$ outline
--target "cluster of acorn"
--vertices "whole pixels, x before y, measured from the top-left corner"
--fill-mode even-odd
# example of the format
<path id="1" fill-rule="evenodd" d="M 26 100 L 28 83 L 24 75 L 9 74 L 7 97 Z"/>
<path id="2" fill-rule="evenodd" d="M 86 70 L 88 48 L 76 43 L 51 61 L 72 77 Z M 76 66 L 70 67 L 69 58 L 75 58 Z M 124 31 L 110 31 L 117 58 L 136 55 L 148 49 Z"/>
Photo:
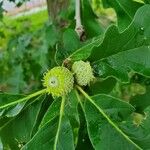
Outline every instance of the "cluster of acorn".
<path id="1" fill-rule="evenodd" d="M 43 84 L 49 94 L 52 94 L 52 96 L 57 96 L 57 97 L 65 95 L 69 93 L 73 88 L 75 81 L 77 85 L 84 86 L 85 86 L 89 84 L 94 78 L 93 71 L 91 66 L 89 62 L 79 61 L 77 61 L 73 63 L 71 71 L 65 67 L 60 67 L 62 66 L 56 67 L 55 67 L 44 74 L 44 80 Z"/>

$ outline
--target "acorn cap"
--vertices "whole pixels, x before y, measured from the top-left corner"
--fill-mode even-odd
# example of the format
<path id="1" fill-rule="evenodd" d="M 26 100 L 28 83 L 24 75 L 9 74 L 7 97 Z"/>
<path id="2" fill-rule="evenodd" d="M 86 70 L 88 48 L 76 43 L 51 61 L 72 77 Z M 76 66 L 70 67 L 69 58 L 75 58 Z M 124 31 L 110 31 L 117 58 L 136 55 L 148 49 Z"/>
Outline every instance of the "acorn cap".
<path id="1" fill-rule="evenodd" d="M 75 77 L 77 84 L 81 86 L 85 86 L 89 84 L 94 78 L 93 71 L 91 66 L 89 62 L 80 61 L 76 61 L 72 66 L 72 71 L 75 75 Z"/>
<path id="2" fill-rule="evenodd" d="M 53 96 L 55 97 L 55 96 L 57 97 L 62 96 L 67 94 L 73 89 L 74 79 L 72 72 L 70 72 L 67 68 L 63 67 L 54 67 L 54 68 L 50 70 L 46 73 L 45 73 L 44 77 L 43 86 L 47 88 L 47 92 Z"/>

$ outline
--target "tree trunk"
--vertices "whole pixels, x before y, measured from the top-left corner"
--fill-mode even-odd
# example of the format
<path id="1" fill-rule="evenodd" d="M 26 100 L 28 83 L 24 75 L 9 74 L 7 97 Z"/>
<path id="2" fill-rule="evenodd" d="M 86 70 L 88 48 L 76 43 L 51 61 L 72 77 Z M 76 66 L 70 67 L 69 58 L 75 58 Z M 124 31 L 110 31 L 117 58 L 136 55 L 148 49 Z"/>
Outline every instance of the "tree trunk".
<path id="1" fill-rule="evenodd" d="M 59 13 L 63 10 L 67 9 L 67 8 L 69 5 L 69 0 L 47 0 L 47 8 L 50 21 L 60 24 L 61 18 L 60 19 Z"/>

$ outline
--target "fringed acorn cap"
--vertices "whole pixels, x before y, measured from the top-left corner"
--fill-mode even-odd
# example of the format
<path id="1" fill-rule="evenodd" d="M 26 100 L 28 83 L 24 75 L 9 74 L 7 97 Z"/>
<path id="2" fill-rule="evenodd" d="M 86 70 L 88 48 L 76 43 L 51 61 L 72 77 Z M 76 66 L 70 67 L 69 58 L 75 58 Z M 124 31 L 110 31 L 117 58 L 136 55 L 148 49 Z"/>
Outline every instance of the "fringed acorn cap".
<path id="1" fill-rule="evenodd" d="M 94 77 L 93 73 L 92 68 L 89 62 L 80 61 L 76 61 L 72 66 L 72 70 L 75 75 L 75 77 L 77 84 L 81 86 L 85 86 L 89 84 L 94 78 Z"/>
<path id="2" fill-rule="evenodd" d="M 65 95 L 69 93 L 73 88 L 74 80 L 73 75 L 67 68 L 63 67 L 54 67 L 54 68 L 48 71 L 44 76 L 44 80 L 43 85 L 47 88 L 47 92 L 50 94 L 52 94 L 52 96 L 57 97 Z"/>

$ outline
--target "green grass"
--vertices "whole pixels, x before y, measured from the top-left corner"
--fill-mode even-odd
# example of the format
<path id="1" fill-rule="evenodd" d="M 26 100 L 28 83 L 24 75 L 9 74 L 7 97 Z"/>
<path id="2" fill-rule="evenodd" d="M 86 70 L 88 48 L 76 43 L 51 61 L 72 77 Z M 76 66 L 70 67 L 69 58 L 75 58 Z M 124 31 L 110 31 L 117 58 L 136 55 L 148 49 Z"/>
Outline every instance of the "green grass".
<path id="1" fill-rule="evenodd" d="M 0 23 L 0 32 L 3 33 L 4 33 L 4 37 L 0 37 L 1 42 L 0 43 L 0 49 L 5 49 L 7 46 L 7 44 L 11 36 L 16 34 L 19 33 L 24 33 L 33 32 L 40 28 L 48 21 L 48 17 L 47 10 L 41 10 L 39 12 L 27 15 L 23 15 L 18 17 L 17 18 L 8 16 L 4 16 L 3 21 L 3 23 Z"/>
<path id="2" fill-rule="evenodd" d="M 12 27 L 10 26 L 14 27 L 12 26 L 20 27 L 22 26 L 22 22 L 27 21 L 28 21 L 32 24 L 30 24 L 32 30 L 36 29 L 45 23 L 48 19 L 48 17 L 47 10 L 43 10 L 41 11 L 40 11 L 36 13 L 28 15 L 23 15 L 19 17 L 16 18 L 12 17 L 4 16 L 4 19 L 3 20 L 6 25 Z"/>

